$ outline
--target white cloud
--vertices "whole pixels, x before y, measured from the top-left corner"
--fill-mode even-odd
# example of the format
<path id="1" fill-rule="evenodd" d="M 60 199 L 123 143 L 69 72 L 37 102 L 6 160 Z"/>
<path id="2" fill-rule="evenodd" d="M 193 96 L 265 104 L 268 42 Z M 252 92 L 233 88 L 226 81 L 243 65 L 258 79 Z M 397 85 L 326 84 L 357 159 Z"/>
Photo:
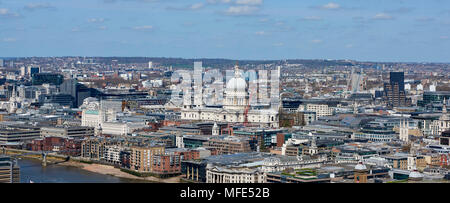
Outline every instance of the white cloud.
<path id="1" fill-rule="evenodd" d="M 152 30 L 153 28 L 154 27 L 149 25 L 146 25 L 142 26 L 138 26 L 131 28 L 134 30 L 144 31 L 147 30 Z"/>
<path id="2" fill-rule="evenodd" d="M 0 15 L 5 15 L 9 13 L 9 10 L 4 8 L 0 8 Z"/>
<path id="3" fill-rule="evenodd" d="M 207 0 L 207 3 L 212 4 L 218 4 L 223 3 L 221 4 L 226 3 L 230 3 L 233 1 L 229 0 Z"/>
<path id="4" fill-rule="evenodd" d="M 280 47 L 280 46 L 284 46 L 284 43 L 280 43 L 282 42 L 273 44 L 273 46 Z"/>
<path id="5" fill-rule="evenodd" d="M 129 1 L 133 1 L 143 3 L 151 3 L 160 2 L 164 0 L 103 0 L 104 3 L 114 3 L 122 1 L 122 2 Z"/>
<path id="6" fill-rule="evenodd" d="M 173 10 L 187 11 L 188 10 L 197 10 L 203 8 L 205 5 L 202 3 L 198 3 L 194 4 L 181 7 L 174 6 L 170 6 L 166 7 L 166 9 Z"/>
<path id="7" fill-rule="evenodd" d="M 239 5 L 261 5 L 263 4 L 263 0 L 236 0 L 236 2 L 235 3 Z"/>
<path id="8" fill-rule="evenodd" d="M 81 31 L 79 27 L 75 27 L 71 29 L 71 32 L 80 32 Z"/>
<path id="9" fill-rule="evenodd" d="M 27 4 L 24 8 L 27 10 L 32 11 L 40 9 L 53 9 L 55 8 L 48 3 L 31 3 Z"/>
<path id="10" fill-rule="evenodd" d="M 87 22 L 92 23 L 102 23 L 106 20 L 103 18 L 91 18 L 87 20 L 89 21 Z"/>
<path id="11" fill-rule="evenodd" d="M 319 21 L 323 20 L 323 18 L 318 16 L 306 16 L 308 17 L 304 17 L 299 20 L 310 21 Z"/>
<path id="12" fill-rule="evenodd" d="M 319 7 L 322 9 L 333 10 L 341 8 L 341 7 L 340 5 L 336 3 L 331 2 L 322 6 Z"/>
<path id="13" fill-rule="evenodd" d="M 204 7 L 204 4 L 202 3 L 196 3 L 198 4 L 194 4 L 189 7 L 191 10 L 196 10 Z"/>
<path id="14" fill-rule="evenodd" d="M 20 15 L 16 13 L 12 12 L 8 9 L 4 8 L 0 8 L 0 17 L 19 17 Z"/>
<path id="15" fill-rule="evenodd" d="M 3 41 L 6 42 L 15 42 L 18 40 L 15 38 L 4 38 Z"/>
<path id="16" fill-rule="evenodd" d="M 249 6 L 245 5 L 247 6 L 232 6 L 228 8 L 225 12 L 225 14 L 230 15 L 237 16 L 248 15 L 252 15 L 258 11 L 260 10 L 260 8 L 255 6 Z"/>
<path id="17" fill-rule="evenodd" d="M 264 31 L 257 31 L 259 32 L 255 32 L 255 34 L 261 36 L 266 35 L 268 34 Z"/>
<path id="18" fill-rule="evenodd" d="M 391 20 L 394 18 L 390 15 L 385 13 L 380 13 L 376 14 L 373 18 L 372 16 L 372 19 L 377 20 Z"/>

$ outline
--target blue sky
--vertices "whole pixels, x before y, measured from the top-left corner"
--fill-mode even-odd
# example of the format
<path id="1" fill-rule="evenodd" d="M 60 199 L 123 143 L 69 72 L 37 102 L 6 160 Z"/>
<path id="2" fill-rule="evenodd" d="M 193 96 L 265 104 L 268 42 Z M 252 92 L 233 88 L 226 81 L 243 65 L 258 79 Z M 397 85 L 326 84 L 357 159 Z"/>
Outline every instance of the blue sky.
<path id="1" fill-rule="evenodd" d="M 450 62 L 450 1 L 446 0 L 309 0 L 136 0 L 0 0 L 0 57 L 25 56 L 129 56 L 207 58 L 256 59 L 348 59 L 365 61 Z"/>

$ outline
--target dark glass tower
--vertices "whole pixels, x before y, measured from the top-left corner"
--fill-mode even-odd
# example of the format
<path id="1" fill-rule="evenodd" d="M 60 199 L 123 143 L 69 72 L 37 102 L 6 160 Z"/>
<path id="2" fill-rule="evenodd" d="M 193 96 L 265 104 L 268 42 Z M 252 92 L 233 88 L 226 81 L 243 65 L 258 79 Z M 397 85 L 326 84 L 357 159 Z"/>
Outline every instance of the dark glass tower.
<path id="1" fill-rule="evenodd" d="M 404 91 L 404 72 L 390 72 L 390 82 L 391 86 L 395 86 L 395 84 L 397 84 L 399 88 L 399 91 Z"/>
<path id="2" fill-rule="evenodd" d="M 405 89 L 404 88 L 404 72 L 390 72 L 390 79 L 389 83 L 385 83 L 384 86 L 384 98 L 388 106 L 391 107 L 408 106 Z"/>

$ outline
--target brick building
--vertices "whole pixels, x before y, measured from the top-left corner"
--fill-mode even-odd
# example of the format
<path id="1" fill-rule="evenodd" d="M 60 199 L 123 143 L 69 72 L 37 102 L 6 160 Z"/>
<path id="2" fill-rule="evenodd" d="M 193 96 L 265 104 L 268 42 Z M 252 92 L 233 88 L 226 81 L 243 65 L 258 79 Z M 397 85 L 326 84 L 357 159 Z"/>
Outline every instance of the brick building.
<path id="1" fill-rule="evenodd" d="M 217 150 L 218 154 L 231 154 L 248 152 L 252 151 L 250 145 L 249 139 L 247 138 L 232 136 L 220 136 L 218 137 L 214 137 L 205 142 L 203 146 L 207 148 L 213 148 Z"/>
<path id="2" fill-rule="evenodd" d="M 165 176 L 176 175 L 181 173 L 181 155 L 177 154 L 171 154 L 169 155 L 157 155 L 153 156 L 153 166 L 152 171 L 153 173 Z"/>
<path id="3" fill-rule="evenodd" d="M 81 156 L 82 140 L 78 139 L 71 138 L 53 137 L 43 137 L 45 138 L 36 139 L 32 141 L 31 146 L 31 150 L 34 151 L 53 151 L 57 152 L 61 154 L 72 156 Z"/>
<path id="4" fill-rule="evenodd" d="M 44 138 L 36 139 L 32 141 L 32 143 L 31 147 L 32 151 L 60 151 L 61 148 L 63 148 L 65 139 L 61 137 L 46 137 Z"/>
<path id="5" fill-rule="evenodd" d="M 143 147 L 139 147 L 135 146 L 131 147 L 130 164 L 130 168 L 139 172 L 152 172 L 153 166 L 154 166 L 153 161 L 154 161 L 153 157 L 156 155 L 164 155 L 165 153 L 165 148 L 164 146 L 154 145 L 156 146 Z"/>

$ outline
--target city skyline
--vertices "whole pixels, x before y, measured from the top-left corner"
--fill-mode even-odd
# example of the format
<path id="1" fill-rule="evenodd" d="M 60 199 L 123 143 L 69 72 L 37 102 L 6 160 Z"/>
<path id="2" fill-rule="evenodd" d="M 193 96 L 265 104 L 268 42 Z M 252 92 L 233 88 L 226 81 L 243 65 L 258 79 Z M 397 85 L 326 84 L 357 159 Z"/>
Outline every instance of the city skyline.
<path id="1" fill-rule="evenodd" d="M 132 0 L 58 1 L 58 2 L 21 0 L 23 1 L 0 0 L 0 37 L 0 57 L 65 56 L 141 56 L 195 58 L 229 58 L 238 60 L 327 59 L 337 60 L 346 59 L 361 61 L 418 62 L 450 62 L 446 55 L 450 48 L 449 31 L 450 17 L 449 2 L 440 0 L 426 1 L 386 1 L 368 2 L 356 0 L 344 1 L 316 1 L 312 2 L 257 0 L 194 0 L 184 1 Z"/>

